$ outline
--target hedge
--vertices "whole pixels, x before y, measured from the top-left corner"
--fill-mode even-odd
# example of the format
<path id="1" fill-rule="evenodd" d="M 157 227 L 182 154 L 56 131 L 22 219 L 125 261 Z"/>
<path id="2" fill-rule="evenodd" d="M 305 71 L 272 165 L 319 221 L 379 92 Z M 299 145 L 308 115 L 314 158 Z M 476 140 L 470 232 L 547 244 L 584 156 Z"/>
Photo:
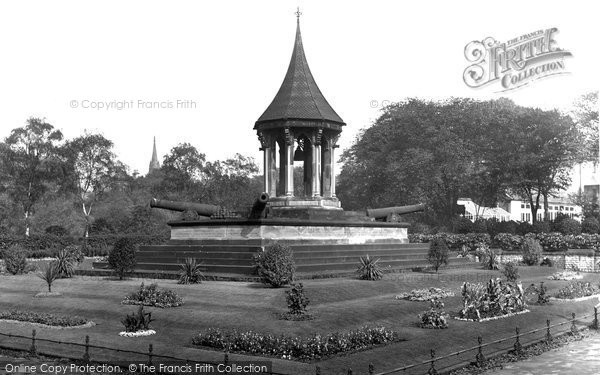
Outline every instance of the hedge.
<path id="1" fill-rule="evenodd" d="M 557 232 L 552 233 L 529 233 L 525 235 L 518 235 L 507 233 L 499 233 L 492 240 L 488 234 L 474 233 L 462 234 L 440 233 L 434 235 L 420 234 L 408 234 L 409 241 L 413 243 L 425 243 L 429 242 L 436 237 L 440 237 L 444 239 L 452 251 L 459 251 L 464 244 L 470 250 L 476 250 L 478 243 L 484 243 L 491 247 L 500 248 L 506 251 L 513 251 L 520 250 L 521 246 L 525 238 L 533 238 L 539 241 L 544 251 L 553 252 L 565 251 L 569 249 L 591 249 L 600 253 L 600 234 L 563 235 Z"/>
<path id="2" fill-rule="evenodd" d="M 55 257 L 59 251 L 69 245 L 81 245 L 86 243 L 82 250 L 86 256 L 105 256 L 113 246 L 117 239 L 123 237 L 131 238 L 137 245 L 158 245 L 166 243 L 169 238 L 163 235 L 150 236 L 146 235 L 101 235 L 88 237 L 86 242 L 84 238 L 61 237 L 50 234 L 42 234 L 38 235 L 32 235 L 28 237 L 0 235 L 0 258 L 4 251 L 13 245 L 20 245 L 26 249 L 30 258 L 34 258 Z"/>

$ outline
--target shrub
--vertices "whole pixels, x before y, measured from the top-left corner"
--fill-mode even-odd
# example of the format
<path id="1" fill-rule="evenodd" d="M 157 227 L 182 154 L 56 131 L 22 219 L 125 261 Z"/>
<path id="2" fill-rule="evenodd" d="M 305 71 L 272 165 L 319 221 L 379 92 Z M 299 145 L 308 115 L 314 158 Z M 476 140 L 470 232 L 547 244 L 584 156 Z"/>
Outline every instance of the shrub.
<path id="1" fill-rule="evenodd" d="M 533 231 L 533 227 L 530 223 L 526 222 L 519 222 L 516 227 L 516 234 L 523 235 L 527 234 L 528 233 L 532 233 Z"/>
<path id="2" fill-rule="evenodd" d="M 428 289 L 414 289 L 409 292 L 396 295 L 395 299 L 403 299 L 411 301 L 423 301 L 440 300 L 438 299 L 454 296 L 454 292 L 447 290 L 439 288 L 432 287 Z"/>
<path id="3" fill-rule="evenodd" d="M 531 284 L 531 286 L 527 289 L 526 293 L 534 294 L 535 298 L 537 304 L 543 305 L 547 304 L 550 300 L 550 298 L 547 294 L 547 289 L 544 285 L 544 282 L 541 282 L 539 287 L 536 287 L 535 284 Z"/>
<path id="4" fill-rule="evenodd" d="M 584 233 L 593 234 L 600 233 L 600 222 L 594 217 L 589 217 L 585 219 L 584 219 L 581 225 L 581 231 Z"/>
<path id="5" fill-rule="evenodd" d="M 428 254 L 428 261 L 431 263 L 437 273 L 440 266 L 448 264 L 449 250 L 447 244 L 443 238 L 434 238 L 430 246 Z"/>
<path id="6" fill-rule="evenodd" d="M 541 261 L 540 266 L 544 266 L 553 267 L 554 263 L 553 262 L 550 258 L 546 257 Z"/>
<path id="7" fill-rule="evenodd" d="M 26 311 L 12 310 L 10 311 L 4 311 L 0 312 L 0 319 L 20 321 L 43 324 L 51 326 L 58 326 L 69 327 L 82 325 L 88 323 L 88 320 L 77 316 L 68 316 L 45 313 L 41 313 Z"/>
<path id="8" fill-rule="evenodd" d="M 346 352 L 364 349 L 377 345 L 400 341 L 398 333 L 383 327 L 369 327 L 365 326 L 348 332 L 336 332 L 325 335 L 318 334 L 308 337 L 295 337 L 282 335 L 264 334 L 252 331 L 241 332 L 237 331 L 223 331 L 219 329 L 212 328 L 200 333 L 191 340 L 193 345 L 210 347 L 231 352 L 244 353 L 262 356 L 273 356 L 279 358 L 302 360 L 311 360 Z"/>
<path id="9" fill-rule="evenodd" d="M 3 258 L 5 267 L 8 272 L 14 275 L 20 274 L 24 273 L 27 267 L 26 250 L 22 246 L 18 245 L 12 245 L 6 250 L 4 252 Z"/>
<path id="10" fill-rule="evenodd" d="M 419 321 L 419 326 L 422 328 L 443 329 L 448 328 L 448 316 L 443 309 L 444 307 L 444 303 L 437 299 L 431 299 L 430 301 L 431 305 L 429 310 L 423 313 L 418 315 Z"/>
<path id="11" fill-rule="evenodd" d="M 505 264 L 503 268 L 502 273 L 506 278 L 508 282 L 516 282 L 519 277 L 518 270 L 518 268 L 516 264 L 512 262 L 510 262 Z"/>
<path id="12" fill-rule="evenodd" d="M 472 232 L 475 233 L 488 233 L 488 221 L 484 219 L 479 218 L 473 223 Z"/>
<path id="13" fill-rule="evenodd" d="M 81 263 L 84 261 L 85 257 L 84 253 L 82 250 L 82 246 L 73 244 L 74 245 L 67 245 L 64 249 L 64 250 L 69 256 L 72 260 L 72 261 L 77 263 Z"/>
<path id="14" fill-rule="evenodd" d="M 58 225 L 53 225 L 46 228 L 45 229 L 45 233 L 59 237 L 69 236 L 69 231 L 62 226 Z"/>
<path id="15" fill-rule="evenodd" d="M 60 277 L 60 272 L 56 261 L 52 261 L 47 264 L 41 267 L 41 272 L 37 275 L 47 283 L 48 288 L 48 292 L 51 293 L 51 287 L 53 283 L 56 279 Z"/>
<path id="16" fill-rule="evenodd" d="M 506 233 L 499 233 L 494 237 L 493 242 L 494 246 L 500 247 L 504 251 L 512 251 L 520 249 L 523 241 L 523 236 Z"/>
<path id="17" fill-rule="evenodd" d="M 189 284 L 200 283 L 204 276 L 201 271 L 201 267 L 194 258 L 186 258 L 184 263 L 180 265 L 180 276 L 177 284 Z"/>
<path id="18" fill-rule="evenodd" d="M 526 237 L 522 245 L 521 249 L 523 257 L 523 261 L 526 265 L 530 266 L 538 264 L 541 256 L 542 248 L 539 242 L 535 239 L 530 237 Z"/>
<path id="19" fill-rule="evenodd" d="M 289 311 L 289 314 L 296 315 L 302 315 L 306 313 L 306 308 L 310 301 L 308 297 L 305 295 L 302 282 L 296 284 L 292 284 L 290 290 L 286 291 L 286 299 Z"/>
<path id="20" fill-rule="evenodd" d="M 370 281 L 380 280 L 383 276 L 384 272 L 378 264 L 379 258 L 375 259 L 371 259 L 367 253 L 366 257 L 361 257 L 360 262 L 358 268 L 356 272 L 359 274 L 359 279 L 364 280 L 372 280 Z"/>
<path id="21" fill-rule="evenodd" d="M 143 310 L 143 306 L 139 306 L 137 313 L 128 314 L 125 319 L 121 321 L 125 328 L 126 332 L 136 332 L 142 330 L 149 330 L 149 324 L 155 320 L 151 318 L 151 312 L 145 313 Z"/>
<path id="22" fill-rule="evenodd" d="M 463 307 L 459 313 L 460 318 L 474 320 L 480 320 L 486 318 L 505 315 L 521 311 L 525 309 L 524 293 L 522 287 L 518 284 L 507 283 L 499 279 L 490 279 L 486 285 L 479 284 L 464 283 L 461 292 L 463 300 Z"/>
<path id="23" fill-rule="evenodd" d="M 179 306 L 183 304 L 183 300 L 174 291 L 167 289 L 163 290 L 159 290 L 156 282 L 147 286 L 142 282 L 138 290 L 125 297 L 125 298 L 122 302 L 123 304 L 138 305 L 153 306 L 163 308 Z"/>
<path id="24" fill-rule="evenodd" d="M 468 219 L 463 217 L 460 217 L 454 220 L 454 231 L 457 233 L 461 234 L 472 233 L 473 231 L 473 223 L 472 221 Z"/>
<path id="25" fill-rule="evenodd" d="M 532 224 L 532 232 L 535 233 L 547 233 L 551 232 L 551 225 L 549 221 L 541 220 L 539 220 Z"/>
<path id="26" fill-rule="evenodd" d="M 70 253 L 66 249 L 59 251 L 55 261 L 53 261 L 55 267 L 58 273 L 58 277 L 71 278 L 74 272 L 74 260 L 71 253 Z"/>
<path id="27" fill-rule="evenodd" d="M 556 298 L 563 299 L 572 299 L 590 296 L 594 295 L 599 293 L 600 291 L 598 287 L 588 282 L 576 281 L 578 282 L 572 282 L 567 285 L 559 290 L 556 294 Z"/>
<path id="28" fill-rule="evenodd" d="M 498 256 L 494 250 L 489 248 L 490 247 L 482 242 L 476 251 L 477 256 L 479 256 L 480 260 L 483 265 L 484 269 L 495 270 L 499 269 L 499 265 Z"/>
<path id="29" fill-rule="evenodd" d="M 120 280 L 128 273 L 134 270 L 136 263 L 135 254 L 136 250 L 136 246 L 133 240 L 127 237 L 123 237 L 118 239 L 113 248 L 110 252 L 108 258 L 108 262 L 110 267 L 115 270 Z"/>
<path id="30" fill-rule="evenodd" d="M 566 218 L 557 223 L 557 230 L 564 235 L 572 235 L 576 236 L 581 234 L 582 230 L 581 224 L 576 220 L 571 218 Z"/>
<path id="31" fill-rule="evenodd" d="M 266 247 L 265 251 L 255 255 L 254 259 L 259 277 L 261 278 L 262 282 L 277 288 L 287 284 L 293 281 L 295 269 L 295 264 L 293 258 L 291 249 L 289 246 L 277 243 L 275 243 Z"/>

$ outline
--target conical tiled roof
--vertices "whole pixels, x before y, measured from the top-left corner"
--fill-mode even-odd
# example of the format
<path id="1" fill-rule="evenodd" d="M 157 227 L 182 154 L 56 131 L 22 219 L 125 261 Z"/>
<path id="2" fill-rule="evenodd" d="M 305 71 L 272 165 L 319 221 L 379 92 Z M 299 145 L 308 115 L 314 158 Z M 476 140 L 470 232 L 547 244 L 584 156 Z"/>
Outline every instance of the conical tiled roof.
<path id="1" fill-rule="evenodd" d="M 314 79 L 310 71 L 304 51 L 302 41 L 299 23 L 298 21 L 293 53 L 285 78 L 278 92 L 272 102 L 258 120 L 255 125 L 267 122 L 286 120 L 301 120 L 324 121 L 333 122 L 341 125 L 345 124 L 339 116 L 329 104 L 321 92 Z"/>

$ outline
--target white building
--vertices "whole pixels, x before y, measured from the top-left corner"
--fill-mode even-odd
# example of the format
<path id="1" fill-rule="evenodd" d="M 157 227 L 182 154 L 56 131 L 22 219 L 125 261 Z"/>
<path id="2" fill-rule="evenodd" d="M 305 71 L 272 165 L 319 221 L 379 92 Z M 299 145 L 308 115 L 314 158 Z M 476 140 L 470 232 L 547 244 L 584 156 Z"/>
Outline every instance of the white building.
<path id="1" fill-rule="evenodd" d="M 494 218 L 500 221 L 533 222 L 531 214 L 531 208 L 529 202 L 522 200 L 513 200 L 500 204 L 496 207 L 489 207 L 479 206 L 469 198 L 461 198 L 457 200 L 457 204 L 465 207 L 464 217 L 474 222 L 477 218 L 486 219 Z M 582 208 L 570 202 L 565 198 L 549 198 L 549 216 L 550 220 L 554 220 L 559 213 L 563 213 L 576 220 L 581 221 L 582 212 Z M 542 221 L 544 217 L 543 203 L 540 201 L 540 208 L 537 212 L 537 220 Z"/>

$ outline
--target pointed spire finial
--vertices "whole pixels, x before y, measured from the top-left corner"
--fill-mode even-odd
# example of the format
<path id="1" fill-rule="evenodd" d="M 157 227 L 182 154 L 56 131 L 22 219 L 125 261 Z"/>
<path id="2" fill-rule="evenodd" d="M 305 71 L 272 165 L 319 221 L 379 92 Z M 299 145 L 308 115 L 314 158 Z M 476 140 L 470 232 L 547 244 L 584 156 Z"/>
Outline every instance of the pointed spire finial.
<path id="1" fill-rule="evenodd" d="M 297 12 L 296 10 L 295 14 L 297 17 L 297 21 L 299 24 L 299 19 L 302 14 L 302 11 L 301 13 L 299 7 L 297 7 Z"/>

